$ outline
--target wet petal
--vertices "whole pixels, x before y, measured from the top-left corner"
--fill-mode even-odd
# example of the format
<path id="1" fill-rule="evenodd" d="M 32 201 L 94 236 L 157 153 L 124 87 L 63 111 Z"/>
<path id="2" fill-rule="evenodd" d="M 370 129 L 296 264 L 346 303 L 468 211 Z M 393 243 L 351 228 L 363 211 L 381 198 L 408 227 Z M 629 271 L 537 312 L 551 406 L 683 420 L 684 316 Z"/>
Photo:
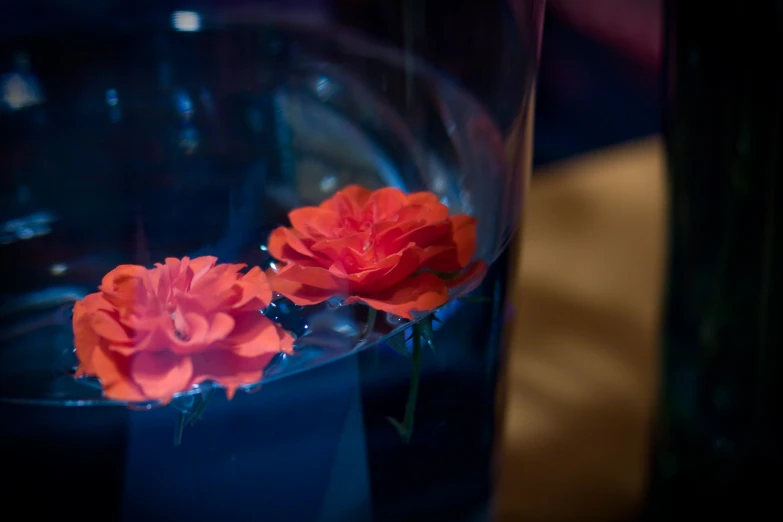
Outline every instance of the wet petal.
<path id="1" fill-rule="evenodd" d="M 461 270 L 469 264 L 476 250 L 476 219 L 466 215 L 460 215 L 450 218 L 452 231 L 450 237 L 436 245 L 426 249 L 422 267 L 443 272 L 453 272 Z"/>
<path id="2" fill-rule="evenodd" d="M 118 313 L 102 310 L 98 310 L 92 314 L 92 327 L 97 335 L 112 342 L 121 343 L 127 343 L 131 342 L 134 336 L 132 330 L 126 328 L 118 322 Z"/>
<path id="3" fill-rule="evenodd" d="M 447 244 L 435 245 L 422 249 L 421 258 L 421 268 L 447 273 L 458 271 L 462 269 L 457 260 L 457 253 L 456 246 L 450 240 Z"/>
<path id="4" fill-rule="evenodd" d="M 190 382 L 193 375 L 193 367 L 189 357 L 178 356 L 170 352 L 164 351 L 160 352 L 144 352 L 134 355 L 131 360 L 131 373 L 133 380 L 145 396 L 152 399 L 160 399 L 166 402 L 170 400 L 173 395 L 187 390 L 190 386 Z"/>
<path id="5" fill-rule="evenodd" d="M 194 384 L 210 380 L 216 382 L 225 388 L 227 397 L 231 399 L 239 387 L 256 383 L 261 380 L 264 369 L 275 355 L 273 352 L 256 357 L 241 357 L 228 350 L 215 350 L 202 353 L 193 357 Z"/>
<path id="6" fill-rule="evenodd" d="M 136 332 L 137 335 L 129 345 L 110 345 L 109 349 L 126 355 L 130 355 L 136 352 L 145 351 L 160 351 L 170 349 L 172 344 L 169 335 L 165 334 L 173 329 L 173 325 L 169 322 L 166 329 L 157 329 L 146 332 Z"/>
<path id="7" fill-rule="evenodd" d="M 449 297 L 448 290 L 442 279 L 430 273 L 422 273 L 404 280 L 394 287 L 369 295 L 354 296 L 349 300 L 352 302 L 361 301 L 377 310 L 387 312 L 408 319 L 412 319 L 411 312 L 429 312 L 441 306 L 447 302 Z"/>
<path id="8" fill-rule="evenodd" d="M 477 220 L 470 216 L 463 214 L 451 217 L 451 220 L 453 228 L 452 237 L 457 249 L 458 261 L 461 267 L 466 267 L 469 263 L 475 253 L 477 246 L 476 232 Z"/>
<path id="9" fill-rule="evenodd" d="M 172 350 L 179 354 L 185 354 L 190 353 L 204 347 L 207 335 L 209 331 L 210 325 L 206 317 L 196 313 L 184 313 L 178 309 L 174 316 L 174 328 L 167 331 L 172 345 Z"/>
<path id="10" fill-rule="evenodd" d="M 269 284 L 266 274 L 258 267 L 254 267 L 233 285 L 239 290 L 238 299 L 231 306 L 235 309 L 262 309 L 267 307 L 272 301 L 272 290 Z"/>
<path id="11" fill-rule="evenodd" d="M 77 376 L 95 374 L 95 370 L 92 361 L 93 353 L 97 348 L 99 344 L 99 338 L 92 328 L 91 322 L 87 307 L 83 301 L 75 302 L 73 313 L 73 317 L 72 321 L 74 337 L 74 345 L 77 357 L 80 362 L 77 371 Z"/>
<path id="12" fill-rule="evenodd" d="M 488 265 L 483 261 L 477 261 L 472 263 L 456 277 L 445 282 L 449 288 L 456 288 L 461 287 L 459 292 L 463 295 L 471 292 L 479 286 L 485 277 L 488 270 Z"/>
<path id="13" fill-rule="evenodd" d="M 293 354 L 294 350 L 294 342 L 295 340 L 293 336 L 282 328 L 279 325 L 275 324 L 276 331 L 278 336 L 280 351 L 284 353 L 289 355 Z"/>
<path id="14" fill-rule="evenodd" d="M 277 260 L 285 262 L 305 262 L 309 260 L 311 256 L 304 255 L 298 251 L 288 243 L 288 239 L 289 235 L 286 227 L 279 227 L 270 234 L 267 246 L 269 253 Z"/>
<path id="15" fill-rule="evenodd" d="M 204 343 L 208 346 L 223 340 L 231 333 L 235 326 L 235 319 L 230 315 L 226 313 L 218 313 L 213 316 L 209 322 L 209 328 L 203 340 Z"/>
<path id="16" fill-rule="evenodd" d="M 259 313 L 249 312 L 235 316 L 236 323 L 232 332 L 225 340 L 235 354 L 244 357 L 256 357 L 266 353 L 276 353 L 281 351 L 281 339 L 277 327 L 271 320 Z"/>
<path id="17" fill-rule="evenodd" d="M 318 304 L 328 300 L 334 297 L 340 297 L 347 294 L 339 292 L 313 287 L 294 281 L 282 279 L 273 281 L 272 286 L 275 291 L 286 297 L 295 304 L 301 306 L 308 306 Z"/>
<path id="18" fill-rule="evenodd" d="M 136 402 L 148 399 L 130 378 L 130 358 L 102 349 L 95 349 L 92 358 L 92 365 L 95 374 L 100 380 L 103 387 L 104 396 L 112 400 Z"/>
<path id="19" fill-rule="evenodd" d="M 278 291 L 275 286 L 275 281 L 283 280 L 294 281 L 309 286 L 337 293 L 339 293 L 347 289 L 347 282 L 338 278 L 327 269 L 316 267 L 307 267 L 295 264 L 292 264 L 285 267 L 274 275 L 270 282 L 273 290 Z"/>

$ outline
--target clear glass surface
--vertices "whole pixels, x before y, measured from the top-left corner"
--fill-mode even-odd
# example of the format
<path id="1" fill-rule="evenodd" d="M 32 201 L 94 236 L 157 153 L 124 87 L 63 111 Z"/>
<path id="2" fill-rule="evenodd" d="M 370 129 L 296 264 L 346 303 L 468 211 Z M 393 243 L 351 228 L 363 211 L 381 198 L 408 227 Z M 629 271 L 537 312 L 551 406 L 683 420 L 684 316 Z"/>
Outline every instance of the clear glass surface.
<path id="1" fill-rule="evenodd" d="M 429 2 L 300 1 L 296 2 L 34 2 L 22 5 L 3 2 L 0 26 L 0 250 L 5 267 L 0 305 L 0 405 L 2 445 L 22 457 L 12 470 L 19 494 L 35 491 L 69 503 L 89 489 L 96 505 L 82 505 L 78 517 L 99 520 L 268 520 L 281 521 L 486 520 L 490 516 L 494 462 L 501 420 L 504 329 L 513 310 L 506 293 L 515 272 L 517 230 L 530 163 L 532 98 L 543 1 L 466 2 L 445 10 Z M 142 339 L 141 312 L 169 305 L 156 279 L 152 295 L 133 294 L 127 318 L 108 290 L 114 270 L 132 264 L 157 279 L 167 259 L 198 260 L 247 265 L 237 278 L 266 275 L 273 292 L 257 304 L 189 314 L 184 308 L 166 308 L 169 341 Z M 274 234 L 299 234 L 295 211 L 323 205 L 356 187 L 389 195 L 350 223 L 375 242 L 332 256 L 328 269 L 348 286 L 318 300 L 276 284 L 299 253 L 282 259 Z M 451 217 L 427 231 L 454 235 L 437 248 L 470 250 L 458 269 L 446 274 L 423 261 L 396 286 L 389 282 L 405 263 L 402 252 L 423 239 L 412 236 L 381 253 L 381 231 L 404 226 L 405 217 L 379 218 L 395 198 L 426 193 L 428 213 L 443 210 Z M 242 344 L 231 340 L 244 320 L 271 328 L 292 343 L 269 354 L 254 379 L 236 369 L 219 369 L 203 355 Z M 449 287 L 435 307 L 394 308 L 392 293 L 376 291 L 379 283 L 396 288 L 424 273 Z M 117 365 L 111 377 L 84 344 L 79 307 L 102 294 L 91 325 Z M 207 369 L 172 393 L 154 394 L 183 363 Z M 198 276 L 186 287 L 171 283 L 170 302 L 191 303 Z M 454 215 L 474 222 L 474 242 L 457 238 Z M 370 274 L 379 280 L 372 293 L 354 281 Z M 210 332 L 198 349 L 193 348 L 200 320 Z M 200 292 L 199 307 L 226 289 Z M 298 265 L 308 269 L 327 254 L 317 253 Z M 233 334 L 220 334 L 219 315 L 233 326 Z M 34 509 L 44 514 L 62 508 L 49 501 Z M 327 227 L 320 214 L 305 227 Z M 118 374 L 134 393 L 119 393 Z M 160 372 L 166 356 L 181 362 Z M 348 268 L 358 258 L 370 271 Z M 158 361 L 154 367 L 140 363 L 144 356 Z M 290 235 L 286 248 L 301 248 Z M 157 371 L 155 387 L 144 380 Z"/>

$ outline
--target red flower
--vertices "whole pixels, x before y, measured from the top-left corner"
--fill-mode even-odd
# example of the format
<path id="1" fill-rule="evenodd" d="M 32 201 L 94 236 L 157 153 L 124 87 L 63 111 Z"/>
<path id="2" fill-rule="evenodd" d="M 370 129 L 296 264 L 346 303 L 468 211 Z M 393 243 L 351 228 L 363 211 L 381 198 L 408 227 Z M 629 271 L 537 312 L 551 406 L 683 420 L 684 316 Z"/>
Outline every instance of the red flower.
<path id="1" fill-rule="evenodd" d="M 363 302 L 376 309 L 411 319 L 411 312 L 428 312 L 446 303 L 449 296 L 448 289 L 476 276 L 486 269 L 484 262 L 473 263 L 467 273 L 461 273 L 470 263 L 476 248 L 476 220 L 465 214 L 449 216 L 447 207 L 440 202 L 435 194 L 428 192 L 408 194 L 393 188 L 384 188 L 374 191 L 353 185 L 345 188 L 317 207 L 303 207 L 288 213 L 292 227 L 279 227 L 271 233 L 268 249 L 275 258 L 287 264 L 277 272 L 270 272 L 270 283 L 273 289 L 299 305 L 310 305 L 322 302 L 336 296 L 346 298 L 345 303 Z"/>
<path id="2" fill-rule="evenodd" d="M 171 400 L 172 396 L 204 381 L 212 380 L 225 387 L 230 399 L 238 387 L 259 381 L 268 362 L 279 352 L 292 353 L 293 338 L 258 311 L 270 304 L 272 293 L 264 273 L 257 266 L 244 274 L 239 272 L 245 264 L 217 264 L 214 257 L 185 258 L 181 260 L 171 258 L 151 269 L 135 265 L 120 265 L 104 277 L 98 292 L 88 295 L 74 306 L 73 323 L 76 353 L 80 361 L 76 375 L 95 375 L 101 380 L 106 397 L 122 401 Z"/>

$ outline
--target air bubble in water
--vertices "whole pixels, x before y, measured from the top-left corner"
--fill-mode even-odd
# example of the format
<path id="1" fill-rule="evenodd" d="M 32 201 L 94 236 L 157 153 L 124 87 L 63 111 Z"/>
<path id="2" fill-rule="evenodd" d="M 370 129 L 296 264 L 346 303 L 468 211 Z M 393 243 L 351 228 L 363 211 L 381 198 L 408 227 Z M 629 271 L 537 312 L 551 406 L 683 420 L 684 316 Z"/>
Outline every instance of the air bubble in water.
<path id="1" fill-rule="evenodd" d="M 326 301 L 327 308 L 331 310 L 335 310 L 338 309 L 343 306 L 343 299 L 338 297 L 333 297 Z"/>
<path id="2" fill-rule="evenodd" d="M 400 325 L 406 322 L 407 320 L 406 319 L 388 312 L 386 314 L 386 320 L 388 324 L 395 327 Z"/>
<path id="3" fill-rule="evenodd" d="M 155 407 L 160 405 L 157 403 L 132 403 L 127 405 L 127 409 L 140 412 L 147 411 L 154 409 Z"/>

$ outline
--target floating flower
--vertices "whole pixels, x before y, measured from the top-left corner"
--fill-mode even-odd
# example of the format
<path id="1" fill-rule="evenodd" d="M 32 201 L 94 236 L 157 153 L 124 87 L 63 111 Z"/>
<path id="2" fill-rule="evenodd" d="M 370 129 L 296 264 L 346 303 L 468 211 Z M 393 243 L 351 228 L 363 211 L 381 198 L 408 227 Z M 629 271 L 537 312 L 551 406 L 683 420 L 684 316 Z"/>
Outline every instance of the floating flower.
<path id="1" fill-rule="evenodd" d="M 292 353 L 293 338 L 259 311 L 271 303 L 272 293 L 264 272 L 258 266 L 242 274 L 243 264 L 216 264 L 216 257 L 185 258 L 181 259 L 170 258 L 151 269 L 136 265 L 120 265 L 104 277 L 97 293 L 90 294 L 74 305 L 73 324 L 76 353 L 80 361 L 76 374 L 98 376 L 106 397 L 123 401 L 159 400 L 166 404 L 176 394 L 209 379 L 224 386 L 228 397 L 232 397 L 238 387 L 259 381 L 268 362 L 279 352 Z"/>
<path id="2" fill-rule="evenodd" d="M 449 288 L 477 278 L 487 267 L 483 262 L 470 263 L 476 249 L 476 219 L 464 214 L 449 216 L 448 209 L 432 192 L 406 193 L 394 188 L 384 188 L 374 191 L 353 185 L 343 189 L 317 207 L 303 207 L 288 213 L 292 227 L 278 227 L 270 236 L 268 247 L 270 254 L 286 264 L 278 272 L 270 272 L 270 283 L 273 289 L 299 305 L 311 305 L 336 297 L 344 298 L 346 304 L 362 302 L 373 308 L 411 319 L 411 313 L 431 311 L 446 303 L 449 297 Z"/>

